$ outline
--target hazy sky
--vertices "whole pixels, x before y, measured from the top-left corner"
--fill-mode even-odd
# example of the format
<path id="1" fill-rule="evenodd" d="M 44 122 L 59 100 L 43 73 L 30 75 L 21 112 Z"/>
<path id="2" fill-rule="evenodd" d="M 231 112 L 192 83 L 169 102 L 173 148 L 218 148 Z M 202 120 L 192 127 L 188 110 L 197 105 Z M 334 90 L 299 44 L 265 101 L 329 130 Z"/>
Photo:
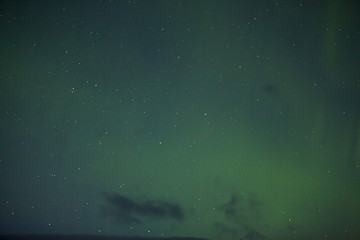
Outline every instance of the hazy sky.
<path id="1" fill-rule="evenodd" d="M 267 238 L 306 239 L 350 238 L 360 235 L 360 61 L 360 4 L 352 1 L 111 1 L 0 1 L 0 233 L 89 234 L 139 236 L 187 236 L 229 240 L 256 233 Z"/>

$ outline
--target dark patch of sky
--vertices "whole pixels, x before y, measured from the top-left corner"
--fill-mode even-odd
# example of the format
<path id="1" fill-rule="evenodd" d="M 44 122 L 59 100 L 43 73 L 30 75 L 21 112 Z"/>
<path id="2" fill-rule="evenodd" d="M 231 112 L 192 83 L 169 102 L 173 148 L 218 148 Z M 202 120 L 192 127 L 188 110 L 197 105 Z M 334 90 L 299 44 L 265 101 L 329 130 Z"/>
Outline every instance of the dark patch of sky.
<path id="1" fill-rule="evenodd" d="M 304 239 L 357 238 L 360 234 L 359 180 L 360 148 L 360 84 L 358 63 L 360 59 L 360 32 L 359 3 L 351 1 L 88 1 L 0 1 L 0 234 L 89 234 L 155 237 L 188 236 L 212 239 L 269 238 Z"/>

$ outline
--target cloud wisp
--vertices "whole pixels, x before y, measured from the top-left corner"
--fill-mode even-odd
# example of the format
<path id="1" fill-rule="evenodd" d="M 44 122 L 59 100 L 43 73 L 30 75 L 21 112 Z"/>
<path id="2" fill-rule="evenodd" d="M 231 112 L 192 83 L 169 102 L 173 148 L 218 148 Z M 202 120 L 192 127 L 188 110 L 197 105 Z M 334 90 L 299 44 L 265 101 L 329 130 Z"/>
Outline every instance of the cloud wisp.
<path id="1" fill-rule="evenodd" d="M 103 212 L 105 216 L 112 217 L 116 218 L 120 223 L 125 224 L 142 223 L 141 218 L 145 217 L 157 219 L 171 219 L 181 221 L 184 219 L 184 214 L 182 208 L 178 204 L 172 203 L 165 201 L 160 201 L 148 200 L 140 202 L 127 197 L 117 193 L 105 193 L 103 194 L 105 201 L 106 199 L 106 204 L 103 208 Z"/>

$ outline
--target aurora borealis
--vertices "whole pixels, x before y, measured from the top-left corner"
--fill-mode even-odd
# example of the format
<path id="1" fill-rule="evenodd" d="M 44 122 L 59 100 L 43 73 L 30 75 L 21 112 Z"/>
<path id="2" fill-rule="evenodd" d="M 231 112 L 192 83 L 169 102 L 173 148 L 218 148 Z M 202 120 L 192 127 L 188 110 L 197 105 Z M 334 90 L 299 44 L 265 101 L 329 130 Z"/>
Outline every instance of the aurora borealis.
<path id="1" fill-rule="evenodd" d="M 358 65 L 360 61 L 360 4 L 355 1 L 146 1 L 0 1 L 0 141 L 0 234 L 84 234 L 155 237 L 185 236 L 212 239 L 240 239 L 251 232 L 268 239 L 357 239 L 360 235 L 360 73 Z"/>

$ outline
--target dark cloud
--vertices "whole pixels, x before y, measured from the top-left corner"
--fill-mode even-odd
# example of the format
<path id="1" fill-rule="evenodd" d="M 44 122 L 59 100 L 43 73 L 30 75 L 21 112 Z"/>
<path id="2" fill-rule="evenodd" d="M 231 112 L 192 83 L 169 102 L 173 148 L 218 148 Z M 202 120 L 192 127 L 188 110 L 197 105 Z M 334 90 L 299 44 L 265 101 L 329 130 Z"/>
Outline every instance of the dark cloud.
<path id="1" fill-rule="evenodd" d="M 238 200 L 237 196 L 233 194 L 228 202 L 224 204 L 220 207 L 220 210 L 223 210 L 225 215 L 228 219 L 234 219 L 238 218 L 237 213 L 236 206 L 238 202 Z"/>
<path id="2" fill-rule="evenodd" d="M 264 235 L 253 229 L 249 230 L 242 238 L 239 239 L 242 240 L 264 240 L 268 239 L 268 237 Z"/>
<path id="3" fill-rule="evenodd" d="M 239 234 L 239 229 L 225 225 L 225 224 L 219 222 L 215 222 L 214 225 L 214 227 L 217 231 L 219 236 L 221 236 L 218 238 L 224 237 L 226 236 L 232 239 L 238 238 L 237 237 Z"/>
<path id="4" fill-rule="evenodd" d="M 226 221 L 222 223 L 217 222 L 213 223 L 215 228 L 219 234 L 228 236 L 233 239 L 237 238 L 242 237 L 241 239 L 265 239 L 267 238 L 255 230 L 256 226 L 262 225 L 263 216 L 262 209 L 262 204 L 258 197 L 254 194 L 250 193 L 240 195 L 233 193 L 228 200 L 217 208 L 220 211 L 224 214 Z"/>
<path id="5" fill-rule="evenodd" d="M 106 204 L 103 209 L 105 216 L 114 217 L 119 221 L 124 224 L 141 223 L 141 217 L 148 217 L 162 219 L 172 219 L 180 221 L 184 219 L 184 214 L 182 208 L 177 204 L 172 203 L 164 201 L 151 201 L 147 200 L 142 202 L 139 202 L 124 196 L 117 193 L 103 193 L 104 197 L 106 201 Z"/>
<path id="6" fill-rule="evenodd" d="M 219 210 L 223 212 L 227 220 L 231 222 L 243 225 L 248 225 L 247 222 L 260 222 L 263 218 L 261 211 L 262 205 L 258 198 L 254 194 L 250 194 L 238 195 L 234 193 L 231 196 L 229 200 L 223 204 L 219 206 Z"/>
<path id="7" fill-rule="evenodd" d="M 264 240 L 269 238 L 254 229 L 247 226 L 236 227 L 227 225 L 226 223 L 215 222 L 214 224 L 214 228 L 218 231 L 219 239 L 223 238 L 228 239 L 252 240 Z"/>

